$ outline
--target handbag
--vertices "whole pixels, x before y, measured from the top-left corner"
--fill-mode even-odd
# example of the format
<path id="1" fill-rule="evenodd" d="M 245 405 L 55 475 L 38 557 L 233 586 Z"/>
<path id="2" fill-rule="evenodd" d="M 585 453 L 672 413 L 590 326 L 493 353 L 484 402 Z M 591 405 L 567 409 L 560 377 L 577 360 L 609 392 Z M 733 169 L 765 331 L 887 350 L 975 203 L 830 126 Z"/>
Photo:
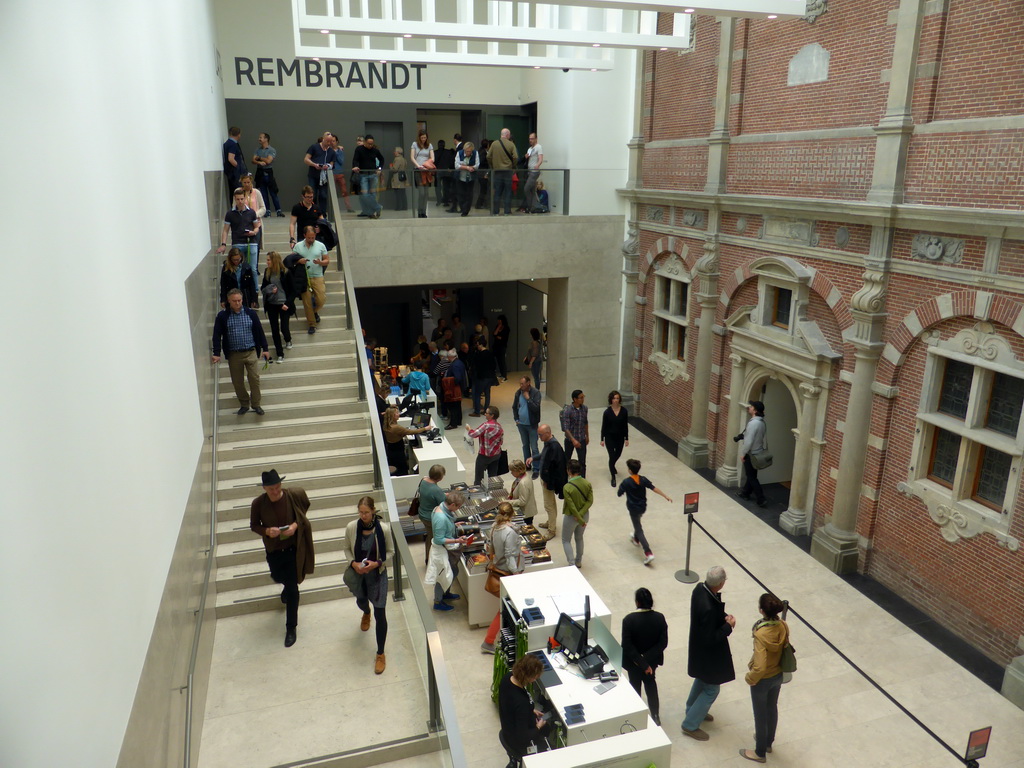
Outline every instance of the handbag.
<path id="1" fill-rule="evenodd" d="M 767 428 L 765 428 L 764 448 L 761 452 L 750 454 L 751 465 L 757 470 L 765 469 L 771 466 L 773 462 L 773 454 L 768 450 L 767 439 Z"/>
<path id="2" fill-rule="evenodd" d="M 795 652 L 795 648 L 787 640 L 782 650 L 780 661 L 780 668 L 783 673 L 791 673 L 797 671 L 797 662 Z"/>
<path id="3" fill-rule="evenodd" d="M 343 574 L 343 582 L 353 595 L 355 595 L 361 584 L 361 575 L 356 572 L 350 563 Z"/>
<path id="4" fill-rule="evenodd" d="M 508 450 L 502 449 L 499 455 L 496 468 L 496 475 L 504 475 L 509 473 Z"/>
<path id="5" fill-rule="evenodd" d="M 497 597 L 500 597 L 500 577 L 510 575 L 491 566 L 488 569 L 488 576 L 484 586 L 485 591 Z"/>
<path id="6" fill-rule="evenodd" d="M 416 494 L 412 500 L 409 509 L 407 513 L 409 517 L 418 516 L 420 507 L 420 496 L 418 490 Z"/>
<path id="7" fill-rule="evenodd" d="M 404 171 L 399 171 L 397 176 L 399 182 L 403 182 L 403 183 L 407 181 L 407 176 L 405 171 L 403 170 Z"/>

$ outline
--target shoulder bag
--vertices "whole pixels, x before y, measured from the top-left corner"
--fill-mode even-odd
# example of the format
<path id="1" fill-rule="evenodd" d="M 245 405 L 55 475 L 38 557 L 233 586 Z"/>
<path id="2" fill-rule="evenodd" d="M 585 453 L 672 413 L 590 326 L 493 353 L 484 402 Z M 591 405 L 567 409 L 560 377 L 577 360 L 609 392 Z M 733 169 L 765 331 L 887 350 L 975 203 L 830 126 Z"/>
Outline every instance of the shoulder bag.
<path id="1" fill-rule="evenodd" d="M 780 661 L 780 668 L 783 673 L 794 673 L 797 669 L 797 662 L 794 647 L 789 643 L 788 638 L 782 650 Z"/>
<path id="2" fill-rule="evenodd" d="M 407 513 L 411 517 L 418 516 L 420 507 L 420 493 L 418 489 L 416 493 L 411 501 L 409 509 Z"/>
<path id="3" fill-rule="evenodd" d="M 773 462 L 773 454 L 768 450 L 767 439 L 767 432 L 765 428 L 764 449 L 758 453 L 750 453 L 751 464 L 755 470 L 762 470 L 771 466 Z"/>

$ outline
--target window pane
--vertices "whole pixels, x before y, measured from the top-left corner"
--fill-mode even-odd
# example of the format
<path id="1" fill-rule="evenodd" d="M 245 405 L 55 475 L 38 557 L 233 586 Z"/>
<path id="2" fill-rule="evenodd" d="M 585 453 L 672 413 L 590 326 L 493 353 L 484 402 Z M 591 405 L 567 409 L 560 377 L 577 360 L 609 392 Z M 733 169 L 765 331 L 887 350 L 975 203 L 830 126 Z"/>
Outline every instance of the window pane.
<path id="1" fill-rule="evenodd" d="M 934 444 L 931 469 L 929 474 L 939 480 L 951 485 L 955 477 L 960 447 L 960 437 L 948 431 L 936 428 L 934 434 Z"/>
<path id="2" fill-rule="evenodd" d="M 774 310 L 773 323 L 787 328 L 790 326 L 792 297 L 792 290 L 781 288 L 775 288 L 775 305 Z"/>
<path id="3" fill-rule="evenodd" d="M 971 386 L 974 371 L 973 366 L 958 361 L 946 359 L 942 388 L 938 405 L 938 411 L 962 419 L 966 417 Z"/>
<path id="4" fill-rule="evenodd" d="M 666 311 L 670 311 L 670 304 L 671 280 L 659 276 L 657 286 L 657 309 Z"/>
<path id="5" fill-rule="evenodd" d="M 688 292 L 688 284 L 684 283 L 676 283 L 676 292 L 674 305 L 672 310 L 673 314 L 685 317 L 687 312 Z"/>
<path id="6" fill-rule="evenodd" d="M 1011 456 L 990 448 L 982 448 L 976 494 L 981 499 L 1001 507 L 1004 501 L 1011 465 Z"/>
<path id="7" fill-rule="evenodd" d="M 677 346 L 676 355 L 679 360 L 685 360 L 686 334 L 686 328 L 681 326 L 676 326 L 677 342 Z"/>
<path id="8" fill-rule="evenodd" d="M 996 373 L 993 377 L 993 382 L 986 426 L 995 431 L 1011 436 L 1016 437 L 1019 422 L 1024 401 L 1024 380 L 1003 374 Z"/>
<path id="9" fill-rule="evenodd" d="M 660 352 L 664 354 L 668 354 L 669 346 L 669 326 L 668 321 L 659 318 L 657 321 L 658 336 L 658 347 Z"/>

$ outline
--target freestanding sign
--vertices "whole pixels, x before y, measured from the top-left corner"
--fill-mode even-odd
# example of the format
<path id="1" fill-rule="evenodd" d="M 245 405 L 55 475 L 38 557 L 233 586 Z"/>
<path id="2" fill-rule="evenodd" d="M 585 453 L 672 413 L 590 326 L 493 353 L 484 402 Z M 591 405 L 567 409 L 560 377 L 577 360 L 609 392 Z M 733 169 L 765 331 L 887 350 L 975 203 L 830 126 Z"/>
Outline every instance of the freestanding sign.
<path id="1" fill-rule="evenodd" d="M 973 731 L 969 735 L 967 749 L 965 755 L 965 759 L 968 765 L 977 765 L 977 760 L 986 756 L 988 746 L 991 734 L 992 727 L 990 726 L 985 728 Z"/>
<path id="2" fill-rule="evenodd" d="M 687 517 L 687 533 L 685 567 L 675 573 L 675 578 L 682 583 L 696 583 L 699 578 L 697 574 L 690 569 L 690 558 L 693 520 L 693 515 L 698 511 L 699 503 L 699 493 L 693 492 L 684 494 L 684 512 Z"/>
<path id="3" fill-rule="evenodd" d="M 699 502 L 699 493 L 695 492 L 693 493 L 686 493 L 684 496 L 684 513 L 689 514 L 695 514 L 698 512 Z"/>

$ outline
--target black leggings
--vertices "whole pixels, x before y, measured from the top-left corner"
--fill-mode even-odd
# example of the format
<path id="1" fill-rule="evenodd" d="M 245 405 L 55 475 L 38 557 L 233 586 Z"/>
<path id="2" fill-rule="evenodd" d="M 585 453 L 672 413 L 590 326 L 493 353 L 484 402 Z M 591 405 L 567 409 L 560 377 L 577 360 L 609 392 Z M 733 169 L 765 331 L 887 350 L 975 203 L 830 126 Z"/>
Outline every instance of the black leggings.
<path id="1" fill-rule="evenodd" d="M 383 655 L 387 636 L 388 628 L 385 606 L 373 608 L 377 646 L 377 653 Z M 370 614 L 370 605 L 368 599 L 356 598 L 357 606 L 366 614 Z"/>
<path id="2" fill-rule="evenodd" d="M 621 456 L 624 449 L 624 438 L 618 437 L 605 437 L 605 445 L 609 459 L 609 468 L 610 474 L 614 477 L 617 473 L 616 464 Z"/>
<path id="3" fill-rule="evenodd" d="M 291 343 L 290 322 L 290 311 L 282 310 L 281 305 L 271 304 L 267 304 L 266 309 L 269 320 L 276 353 L 278 357 L 283 357 L 284 353 L 284 347 L 282 341 L 282 330 L 284 343 Z"/>

